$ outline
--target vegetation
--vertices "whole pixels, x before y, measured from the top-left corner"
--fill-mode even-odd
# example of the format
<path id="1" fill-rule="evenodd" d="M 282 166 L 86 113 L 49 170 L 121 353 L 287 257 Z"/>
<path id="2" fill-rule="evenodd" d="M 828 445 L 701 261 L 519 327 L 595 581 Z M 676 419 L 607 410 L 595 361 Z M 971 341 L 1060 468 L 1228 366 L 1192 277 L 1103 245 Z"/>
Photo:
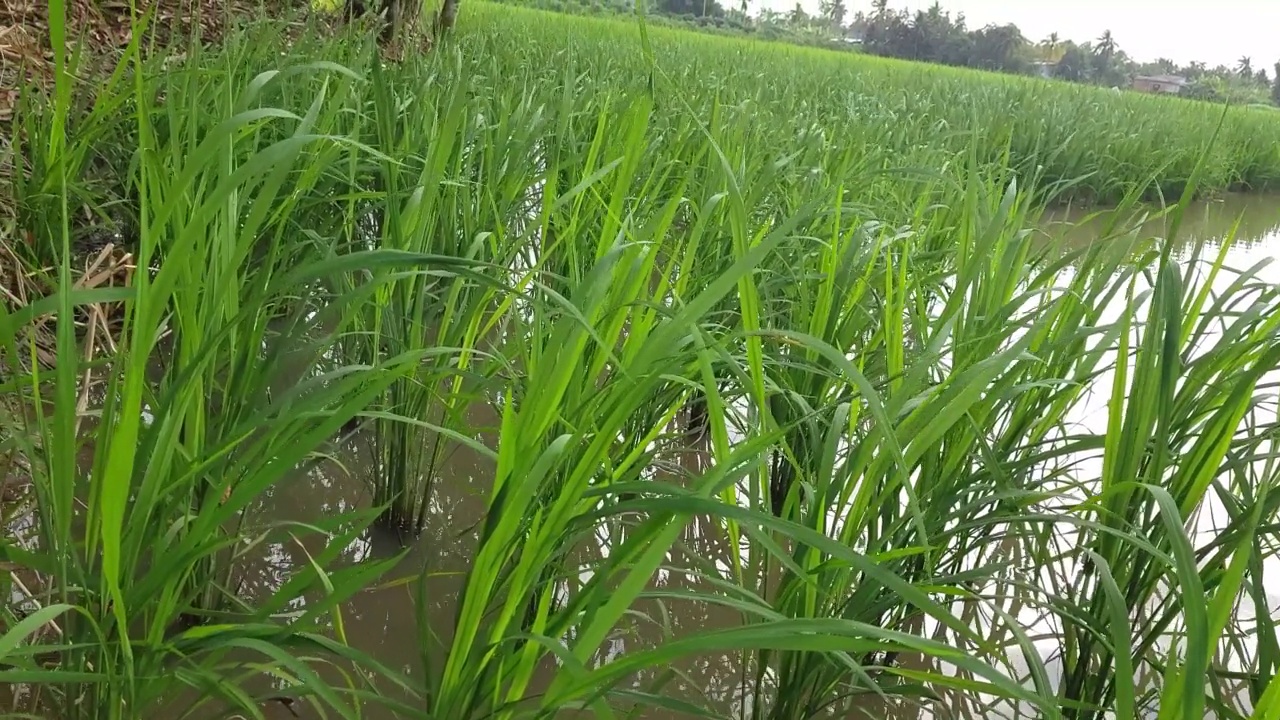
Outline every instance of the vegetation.
<path id="1" fill-rule="evenodd" d="M 1280 62 L 1277 62 L 1275 68 L 1275 73 L 1271 90 L 1271 99 L 1274 105 L 1280 106 Z"/>
<path id="2" fill-rule="evenodd" d="M 644 4 L 647 21 L 653 25 L 677 27 L 718 35 L 745 36 L 800 45 L 822 47 L 849 51 L 857 49 L 857 45 L 843 35 L 841 24 L 831 18 L 844 16 L 844 4 L 839 0 L 834 0 L 827 13 L 819 17 L 809 16 L 799 4 L 789 13 L 781 13 L 764 7 L 757 15 L 752 15 L 749 3 L 722 3 L 717 0 L 663 0 Z M 579 15 L 635 17 L 636 5 L 630 0 L 501 0 L 514 5 Z"/>
<path id="3" fill-rule="evenodd" d="M 1181 68 L 1164 57 L 1146 62 L 1130 58 L 1109 30 L 1093 42 L 1077 43 L 1053 33 L 1038 43 L 1028 40 L 1015 25 L 991 26 L 970 30 L 962 13 L 954 16 L 937 3 L 914 13 L 890 10 L 884 1 L 876 3 L 873 13 L 856 13 L 847 31 L 864 39 L 864 49 L 879 55 L 1019 74 L 1040 74 L 1068 81 L 1111 87 L 1128 87 L 1136 76 L 1178 75 L 1190 84 L 1181 94 L 1196 99 L 1243 104 L 1267 102 L 1271 81 L 1265 69 L 1254 70 L 1252 58 L 1243 57 L 1235 67 L 1219 66 L 1212 69 L 1197 61 Z"/>
<path id="4" fill-rule="evenodd" d="M 881 55 L 934 63 L 1022 74 L 1030 74 L 1033 54 L 1028 51 L 1030 45 L 1015 25 L 989 26 L 970 31 L 963 15 L 954 17 L 936 3 L 927 10 L 917 11 L 914 15 L 904 10 L 892 11 L 881 1 L 870 16 L 860 13 L 853 19 L 852 28 L 864 38 L 864 46 L 870 52 Z"/>
<path id="5" fill-rule="evenodd" d="M 545 717 L 571 707 L 607 717 L 634 711 L 779 718 L 845 717 L 948 703 L 977 717 L 1014 709 L 1041 717 L 1273 718 L 1280 709 L 1276 631 L 1267 594 L 1280 502 L 1274 368 L 1280 359 L 1280 289 L 1248 270 L 1115 222 L 1086 250 L 1046 247 L 1034 231 L 1047 202 L 1069 196 L 1134 202 L 1142 193 L 1177 195 L 1171 237 L 1195 191 L 1264 185 L 1280 174 L 1280 122 L 1271 114 L 1108 92 L 471 2 L 433 50 L 384 64 L 374 38 L 258 21 L 165 67 L 135 31 L 120 69 L 85 98 L 62 49 L 52 92 L 25 96 L 14 138 L 16 220 L 1 242 L 26 268 L 0 307 L 0 466 L 9 489 L 1 554 L 0 677 L 28 716 L 67 718 L 258 717 L 278 703 L 326 717 Z M 462 529 L 473 551 L 450 618 L 427 612 L 446 580 L 429 545 L 424 566 L 346 554 L 375 525 L 393 525 L 407 542 L 431 523 L 438 464 L 457 445 L 490 460 L 481 522 Z M 370 497 L 353 510 L 292 521 L 263 510 L 353 429 L 368 436 Z M 355 650 L 344 619 L 352 596 L 388 586 L 417 593 L 421 665 L 410 673 Z M 119 232 L 136 271 L 114 288 L 80 272 L 86 216 Z M 738 669 L 731 708 L 677 693 L 681 659 L 726 653 Z M 263 596 L 244 590 L 256 558 L 285 542 L 303 557 Z M 675 632 L 670 617 L 682 607 L 727 609 L 738 623 Z M 606 653 L 615 636 L 637 626 L 658 627 L 667 640 Z M 695 523 L 733 550 L 712 558 L 685 547 Z M 55 48 L 64 48 L 60 4 L 49 14 Z M 474 421 L 477 405 L 491 409 L 495 427 Z M 1103 420 L 1082 422 L 1103 397 Z"/>
<path id="6" fill-rule="evenodd" d="M 1078 43 L 1053 33 L 1038 42 L 1029 40 L 1015 24 L 993 24 L 971 29 L 963 13 L 953 14 L 937 2 L 922 10 L 890 10 L 887 0 L 874 1 L 871 12 L 851 12 L 844 0 L 822 0 L 817 15 L 811 15 L 798 3 L 786 13 L 762 6 L 752 15 L 749 2 L 725 5 L 715 0 L 660 0 L 644 4 L 653 21 L 724 34 L 742 35 L 842 50 L 863 50 L 880 56 L 1023 75 L 1034 75 L 1099 86 L 1128 88 L 1137 76 L 1176 75 L 1186 83 L 1180 95 L 1191 99 L 1239 105 L 1277 104 L 1275 87 L 1280 85 L 1280 75 L 1273 79 L 1264 67 L 1255 70 L 1252 58 L 1245 56 L 1234 66 L 1221 65 L 1211 68 L 1199 61 L 1181 67 L 1166 58 L 1144 61 L 1132 59 L 1107 30 L 1096 41 Z M 581 14 L 630 15 L 636 11 L 632 0 L 504 0 L 549 10 Z"/>

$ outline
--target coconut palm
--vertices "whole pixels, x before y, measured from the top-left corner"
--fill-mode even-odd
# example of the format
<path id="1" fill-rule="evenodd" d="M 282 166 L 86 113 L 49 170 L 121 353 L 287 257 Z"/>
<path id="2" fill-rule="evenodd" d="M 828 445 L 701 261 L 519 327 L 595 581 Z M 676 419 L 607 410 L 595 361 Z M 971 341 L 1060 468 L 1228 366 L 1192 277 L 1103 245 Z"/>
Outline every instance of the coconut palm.
<path id="1" fill-rule="evenodd" d="M 1095 49 L 1095 54 L 1101 57 L 1110 59 L 1116 52 L 1117 46 L 1113 34 L 1111 30 L 1106 30 L 1098 39 L 1098 43 Z"/>
<path id="2" fill-rule="evenodd" d="M 843 0 L 823 0 L 820 4 L 820 12 L 822 17 L 829 22 L 833 30 L 838 30 L 843 26 L 843 22 L 847 12 L 847 7 Z"/>
<path id="3" fill-rule="evenodd" d="M 801 4 L 797 2 L 789 15 L 789 23 L 795 27 L 804 27 L 808 22 L 808 16 Z"/>
<path id="4" fill-rule="evenodd" d="M 1059 33 L 1053 32 L 1043 40 L 1039 44 L 1043 51 L 1044 60 L 1055 61 L 1058 59 L 1058 52 L 1061 45 L 1061 39 Z"/>

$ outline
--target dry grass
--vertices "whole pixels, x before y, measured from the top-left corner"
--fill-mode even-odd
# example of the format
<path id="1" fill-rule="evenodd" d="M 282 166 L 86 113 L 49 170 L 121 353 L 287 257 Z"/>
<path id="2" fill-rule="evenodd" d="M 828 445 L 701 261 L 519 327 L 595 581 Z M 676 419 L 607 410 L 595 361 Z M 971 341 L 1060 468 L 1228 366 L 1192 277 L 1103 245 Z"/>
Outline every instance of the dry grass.
<path id="1" fill-rule="evenodd" d="M 0 301 L 11 311 L 56 293 L 54 268 L 33 268 L 26 266 L 20 255 L 0 236 Z M 117 245 L 109 243 L 95 252 L 78 259 L 73 266 L 74 289 L 81 290 L 109 287 L 129 287 L 136 267 L 132 254 Z M 77 326 L 87 360 L 100 353 L 114 353 L 116 349 L 115 339 L 119 334 L 122 303 L 90 303 L 77 312 Z M 30 342 L 23 346 L 31 348 L 35 359 L 41 367 L 52 367 L 55 362 L 55 315 L 48 313 L 33 318 L 26 328 Z M 21 358 L 24 367 L 31 367 L 31 356 Z"/>

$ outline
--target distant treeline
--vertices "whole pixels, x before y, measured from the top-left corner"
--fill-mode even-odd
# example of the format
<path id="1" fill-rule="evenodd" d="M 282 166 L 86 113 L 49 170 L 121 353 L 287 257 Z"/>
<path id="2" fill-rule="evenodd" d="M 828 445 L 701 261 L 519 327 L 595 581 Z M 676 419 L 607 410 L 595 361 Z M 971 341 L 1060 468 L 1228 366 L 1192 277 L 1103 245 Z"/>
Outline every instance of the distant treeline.
<path id="1" fill-rule="evenodd" d="M 756 0 L 723 3 L 718 0 L 647 0 L 645 10 L 653 18 L 706 31 L 750 35 L 796 43 L 862 51 L 881 56 L 1024 75 L 1035 75 L 1108 87 L 1128 87 L 1137 76 L 1176 75 L 1187 81 L 1182 96 L 1203 100 L 1241 104 L 1280 104 L 1280 63 L 1276 63 L 1274 77 L 1245 56 L 1232 66 L 1209 67 L 1200 61 L 1181 66 L 1168 59 L 1137 63 L 1121 48 L 1109 30 L 1093 42 L 1077 43 L 1053 33 L 1039 42 L 1028 39 L 1014 23 L 970 28 L 963 13 L 950 13 L 938 3 L 923 11 L 890 10 L 887 0 L 874 0 L 871 11 L 849 14 L 847 0 L 820 0 L 819 14 L 809 14 L 798 2 L 790 11 L 780 12 L 766 8 L 752 13 Z M 617 14 L 634 12 L 634 0 L 509 0 L 553 10 L 581 14 Z"/>
<path id="2" fill-rule="evenodd" d="M 1038 43 L 1027 39 L 1016 25 L 990 25 L 970 30 L 963 13 L 951 14 L 936 3 L 927 10 L 913 12 L 889 10 L 886 0 L 875 0 L 871 14 L 857 12 L 849 24 L 840 26 L 842 33 L 860 40 L 864 51 L 884 56 L 1020 74 L 1037 74 L 1075 82 L 1121 87 L 1129 85 L 1136 76 L 1177 75 L 1187 82 L 1183 95 L 1198 99 L 1239 103 L 1280 103 L 1280 63 L 1276 63 L 1277 77 L 1272 79 L 1265 68 L 1255 68 L 1251 57 L 1242 57 L 1234 67 L 1222 65 L 1212 68 L 1198 61 L 1182 67 L 1167 59 L 1137 63 L 1122 50 L 1110 30 L 1103 33 L 1096 41 L 1079 44 L 1053 33 Z"/>

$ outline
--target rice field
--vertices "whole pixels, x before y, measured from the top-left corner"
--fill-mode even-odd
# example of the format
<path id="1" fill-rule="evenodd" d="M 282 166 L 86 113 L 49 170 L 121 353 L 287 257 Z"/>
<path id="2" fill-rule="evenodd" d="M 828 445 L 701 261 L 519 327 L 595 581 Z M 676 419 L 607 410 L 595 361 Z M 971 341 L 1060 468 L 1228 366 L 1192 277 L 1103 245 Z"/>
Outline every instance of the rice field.
<path id="1" fill-rule="evenodd" d="M 144 56 L 139 32 L 115 75 L 88 88 L 65 59 L 52 93 L 29 91 L 10 141 L 14 218 L 0 229 L 5 300 L 0 305 L 0 709 L 18 718 L 269 718 L 766 717 L 1280 718 L 1276 529 L 1280 524 L 1276 365 L 1280 360 L 1280 288 L 1262 264 L 1236 267 L 1231 227 L 1215 244 L 1177 242 L 1192 196 L 1266 187 L 1280 172 L 1280 119 L 1257 112 L 467 2 L 456 36 L 393 63 L 380 62 L 371 37 L 260 21 L 178 59 Z M 1043 224 L 1047 207 L 1064 201 L 1117 203 L 1120 210 L 1080 222 L 1095 240 L 1080 244 Z M 385 620 L 371 621 L 368 598 L 395 596 Z"/>

